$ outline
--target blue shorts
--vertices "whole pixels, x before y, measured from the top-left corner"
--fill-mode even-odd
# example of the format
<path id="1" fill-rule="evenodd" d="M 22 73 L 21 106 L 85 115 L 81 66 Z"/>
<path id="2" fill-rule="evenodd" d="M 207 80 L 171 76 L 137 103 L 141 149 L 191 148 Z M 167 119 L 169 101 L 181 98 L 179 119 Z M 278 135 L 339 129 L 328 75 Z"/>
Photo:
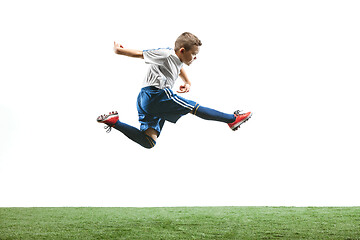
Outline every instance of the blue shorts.
<path id="1" fill-rule="evenodd" d="M 176 123 L 179 118 L 191 112 L 200 105 L 195 102 L 183 98 L 173 93 L 169 88 L 161 89 L 151 86 L 142 88 L 138 96 L 137 101 L 137 107 L 139 118 L 139 122 L 141 123 L 140 130 L 143 131 L 147 130 L 148 128 L 152 128 L 156 130 L 160 134 L 160 133 L 165 122 L 165 120 L 174 123 Z"/>

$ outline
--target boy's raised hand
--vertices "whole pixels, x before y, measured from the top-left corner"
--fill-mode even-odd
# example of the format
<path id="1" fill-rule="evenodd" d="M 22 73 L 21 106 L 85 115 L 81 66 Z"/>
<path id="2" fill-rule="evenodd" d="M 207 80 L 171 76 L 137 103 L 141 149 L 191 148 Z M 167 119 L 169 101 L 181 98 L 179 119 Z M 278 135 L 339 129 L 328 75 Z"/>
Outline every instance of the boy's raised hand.
<path id="1" fill-rule="evenodd" d="M 178 93 L 186 93 L 190 91 L 190 89 L 191 85 L 187 83 L 183 85 L 182 85 L 178 88 L 181 90 L 176 92 Z"/>
<path id="2" fill-rule="evenodd" d="M 120 48 L 124 48 L 121 44 L 115 41 L 114 42 L 114 49 Z"/>
<path id="3" fill-rule="evenodd" d="M 114 42 L 114 51 L 116 54 L 123 55 L 130 57 L 139 58 L 144 59 L 143 52 L 138 50 L 130 49 L 126 49 L 119 43 L 115 41 Z"/>

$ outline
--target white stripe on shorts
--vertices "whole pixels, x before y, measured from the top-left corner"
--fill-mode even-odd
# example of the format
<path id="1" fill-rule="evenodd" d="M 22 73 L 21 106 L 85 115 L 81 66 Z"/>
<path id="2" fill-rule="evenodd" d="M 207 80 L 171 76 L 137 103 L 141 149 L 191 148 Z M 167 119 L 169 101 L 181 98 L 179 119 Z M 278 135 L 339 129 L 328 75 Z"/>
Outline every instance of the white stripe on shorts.
<path id="1" fill-rule="evenodd" d="M 169 98 L 170 98 L 175 102 L 183 107 L 187 108 L 188 109 L 193 110 L 193 106 L 176 97 L 177 96 L 171 96 L 171 94 L 168 88 L 167 90 L 166 87 L 164 90 L 168 97 Z"/>
<path id="2" fill-rule="evenodd" d="M 187 103 L 176 96 L 173 97 L 175 98 L 180 102 L 187 106 L 192 110 L 193 108 L 193 106 Z"/>
<path id="3" fill-rule="evenodd" d="M 166 87 L 164 90 L 168 98 L 170 98 L 169 94 L 166 90 Z"/>

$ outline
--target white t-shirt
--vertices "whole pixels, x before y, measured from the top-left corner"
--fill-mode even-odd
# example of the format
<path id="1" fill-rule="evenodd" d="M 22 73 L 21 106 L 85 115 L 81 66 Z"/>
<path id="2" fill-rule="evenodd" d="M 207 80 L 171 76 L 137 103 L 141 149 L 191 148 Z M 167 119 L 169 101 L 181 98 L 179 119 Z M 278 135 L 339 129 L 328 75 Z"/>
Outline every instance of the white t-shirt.
<path id="1" fill-rule="evenodd" d="M 183 64 L 175 53 L 174 49 L 168 48 L 161 48 L 157 49 L 145 50 L 143 52 L 144 59 L 147 64 L 150 64 L 150 66 L 143 83 L 143 87 L 152 86 L 156 87 L 160 89 L 168 88 L 172 89 L 176 80 L 178 77 Z"/>

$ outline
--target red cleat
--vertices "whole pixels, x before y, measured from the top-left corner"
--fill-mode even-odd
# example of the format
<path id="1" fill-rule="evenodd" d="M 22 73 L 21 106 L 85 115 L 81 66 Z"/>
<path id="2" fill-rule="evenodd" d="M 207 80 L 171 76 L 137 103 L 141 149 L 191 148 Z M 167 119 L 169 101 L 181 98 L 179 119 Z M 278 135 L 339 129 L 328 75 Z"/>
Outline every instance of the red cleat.
<path id="1" fill-rule="evenodd" d="M 238 110 L 234 112 L 236 119 L 234 122 L 230 123 L 228 123 L 228 126 L 234 131 L 238 130 L 240 127 L 240 125 L 247 121 L 250 117 L 251 119 L 252 114 L 253 113 L 249 112 L 241 114 L 239 110 Z"/>
<path id="2" fill-rule="evenodd" d="M 107 132 L 110 132 L 111 129 L 119 119 L 118 112 L 116 111 L 112 111 L 114 112 L 110 112 L 107 116 L 106 114 L 102 115 L 97 118 L 97 122 L 106 124 L 105 129 L 107 129 Z"/>

